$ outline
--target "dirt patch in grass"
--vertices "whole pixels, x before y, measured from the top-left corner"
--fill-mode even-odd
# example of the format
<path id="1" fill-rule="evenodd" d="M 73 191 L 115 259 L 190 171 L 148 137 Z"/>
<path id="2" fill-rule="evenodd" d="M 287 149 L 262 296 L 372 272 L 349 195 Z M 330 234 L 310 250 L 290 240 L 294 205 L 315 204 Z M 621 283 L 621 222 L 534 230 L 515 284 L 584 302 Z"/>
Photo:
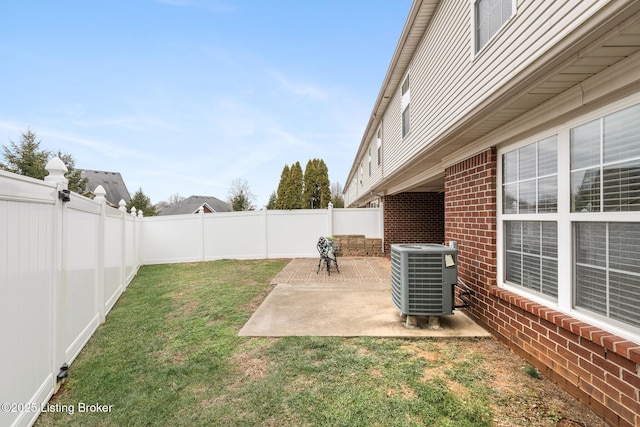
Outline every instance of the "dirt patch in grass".
<path id="1" fill-rule="evenodd" d="M 266 376 L 268 370 L 269 362 L 263 358 L 254 357 L 252 354 L 246 353 L 240 353 L 242 354 L 237 354 L 231 357 L 231 361 L 235 366 L 237 371 L 240 372 L 243 378 L 247 378 L 255 380 L 259 380 Z"/>
<path id="2" fill-rule="evenodd" d="M 521 358 L 495 339 L 479 339 L 475 340 L 447 340 L 429 343 L 427 347 L 420 346 L 418 342 L 405 345 L 403 349 L 415 357 L 423 358 L 428 364 L 424 371 L 424 380 L 429 381 L 437 378 L 443 380 L 449 389 L 458 396 L 464 397 L 471 395 L 468 387 L 452 378 L 451 369 L 463 359 L 472 355 L 477 361 L 475 365 L 470 365 L 471 374 L 483 375 L 490 388 L 492 411 L 495 415 L 496 426 L 543 426 L 572 427 L 576 426 L 607 427 L 607 424 L 588 407 L 580 402 L 549 379 L 542 376 L 536 378 L 526 372 L 530 366 Z"/>

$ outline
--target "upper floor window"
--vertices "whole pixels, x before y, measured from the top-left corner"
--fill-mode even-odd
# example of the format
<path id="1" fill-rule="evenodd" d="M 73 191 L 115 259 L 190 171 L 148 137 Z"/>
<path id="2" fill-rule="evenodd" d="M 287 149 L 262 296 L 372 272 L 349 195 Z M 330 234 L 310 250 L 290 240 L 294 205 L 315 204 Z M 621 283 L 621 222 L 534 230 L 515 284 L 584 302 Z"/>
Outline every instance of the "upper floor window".
<path id="1" fill-rule="evenodd" d="M 372 172 L 371 163 L 372 158 L 371 155 L 371 147 L 369 147 L 368 152 L 368 174 L 370 177 Z"/>
<path id="2" fill-rule="evenodd" d="M 381 164 L 381 147 L 382 143 L 381 128 L 378 128 L 377 133 L 377 165 L 380 166 Z"/>
<path id="3" fill-rule="evenodd" d="M 479 52 L 498 31 L 513 13 L 513 0 L 475 0 L 474 5 L 474 14 L 475 20 L 474 24 L 475 36 L 475 53 Z"/>
<path id="4" fill-rule="evenodd" d="M 409 74 L 407 76 L 402 84 L 401 90 L 402 124 L 402 136 L 403 138 L 409 133 L 410 129 L 410 95 Z"/>

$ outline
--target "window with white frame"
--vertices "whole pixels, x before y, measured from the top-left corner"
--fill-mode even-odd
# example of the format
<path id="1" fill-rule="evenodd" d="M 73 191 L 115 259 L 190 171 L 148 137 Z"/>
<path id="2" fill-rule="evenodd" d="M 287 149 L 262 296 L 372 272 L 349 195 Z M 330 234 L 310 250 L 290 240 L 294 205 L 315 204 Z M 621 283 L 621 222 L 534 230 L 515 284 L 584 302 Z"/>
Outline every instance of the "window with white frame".
<path id="1" fill-rule="evenodd" d="M 499 270 L 502 285 L 536 300 L 555 302 L 556 307 L 604 328 L 612 328 L 619 333 L 640 337 L 640 200 L 640 104 L 636 95 L 635 103 L 630 99 L 605 108 L 554 130 L 553 136 L 531 143 L 500 150 L 500 192 L 501 208 L 499 214 L 501 244 Z"/>
<path id="2" fill-rule="evenodd" d="M 582 215 L 589 215 L 590 222 L 575 222 L 573 226 L 575 267 L 574 272 L 575 306 L 636 326 L 640 326 L 640 312 L 637 307 L 640 299 L 640 222 L 612 222 L 617 213 L 640 211 L 640 103 L 571 129 L 570 133 L 571 189 L 571 211 L 577 213 L 577 220 Z M 602 217 L 603 221 L 597 221 L 598 217 Z"/>
<path id="3" fill-rule="evenodd" d="M 474 20 L 475 42 L 475 53 L 479 52 L 500 29 L 506 21 L 510 18 L 513 13 L 513 0 L 474 0 Z"/>
<path id="4" fill-rule="evenodd" d="M 557 223 L 554 214 L 557 210 L 557 138 L 554 136 L 505 153 L 502 157 L 502 196 L 504 247 L 504 274 L 505 280 L 518 286 L 523 287 L 550 298 L 557 298 L 557 271 L 558 267 L 557 254 Z M 527 220 L 521 219 L 527 215 Z"/>
<path id="5" fill-rule="evenodd" d="M 401 86 L 401 97 L 402 119 L 402 137 L 404 138 L 410 131 L 410 93 L 409 76 L 408 74 Z"/>
<path id="6" fill-rule="evenodd" d="M 371 176 L 372 172 L 371 163 L 372 159 L 371 152 L 371 147 L 369 147 L 368 150 L 368 175 Z"/>

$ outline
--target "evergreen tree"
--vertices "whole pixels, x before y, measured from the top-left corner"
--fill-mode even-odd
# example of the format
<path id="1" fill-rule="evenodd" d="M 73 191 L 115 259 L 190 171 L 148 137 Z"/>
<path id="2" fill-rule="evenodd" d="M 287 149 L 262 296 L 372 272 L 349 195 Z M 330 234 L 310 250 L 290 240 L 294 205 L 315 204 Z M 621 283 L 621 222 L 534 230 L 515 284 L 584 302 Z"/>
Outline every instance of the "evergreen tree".
<path id="1" fill-rule="evenodd" d="M 81 176 L 82 171 L 78 169 L 75 169 L 75 161 L 71 154 L 62 153 L 59 149 L 56 156 L 61 159 L 69 171 L 64 175 L 68 180 L 68 188 L 69 190 L 87 197 L 91 195 L 91 191 L 87 187 L 88 179 Z"/>
<path id="2" fill-rule="evenodd" d="M 304 203 L 307 208 L 326 208 L 331 200 L 331 195 L 330 184 L 328 176 L 328 168 L 322 159 L 313 159 L 308 161 L 305 171 L 304 180 Z"/>
<path id="3" fill-rule="evenodd" d="M 312 209 L 321 207 L 319 202 L 320 196 L 317 175 L 316 163 L 315 159 L 307 162 L 304 173 L 304 187 L 303 196 L 305 208 L 310 208 Z"/>
<path id="4" fill-rule="evenodd" d="M 328 174 L 328 168 L 325 163 L 322 159 L 317 159 L 316 172 L 317 170 L 317 183 L 320 188 L 320 208 L 327 208 L 328 204 L 331 200 L 331 195 L 330 182 Z"/>
<path id="5" fill-rule="evenodd" d="M 132 206 L 138 210 L 142 210 L 144 216 L 154 216 L 158 215 L 156 208 L 151 202 L 150 198 L 144 194 L 141 187 L 134 193 L 130 201 L 126 206 L 127 212 L 130 212 Z"/>
<path id="6" fill-rule="evenodd" d="M 289 191 L 288 197 L 290 209 L 300 209 L 304 207 L 303 194 L 303 174 L 301 166 L 298 160 L 291 168 L 290 174 Z"/>
<path id="7" fill-rule="evenodd" d="M 17 144 L 10 140 L 10 147 L 3 146 L 4 163 L 0 163 L 0 168 L 10 172 L 34 178 L 43 180 L 48 173 L 45 167 L 51 155 L 50 151 L 40 149 L 41 141 L 36 141 L 36 134 L 29 129 L 21 134 L 21 143 Z"/>
<path id="8" fill-rule="evenodd" d="M 290 170 L 289 166 L 285 164 L 281 176 L 277 191 L 277 195 L 275 205 L 275 209 L 290 209 L 286 205 L 288 190 L 289 183 L 290 179 Z"/>
<path id="9" fill-rule="evenodd" d="M 59 149 L 56 154 L 40 148 L 41 141 L 37 139 L 36 134 L 29 129 L 22 133 L 19 145 L 10 140 L 10 147 L 3 146 L 3 152 L 6 163 L 0 163 L 0 168 L 11 172 L 30 177 L 43 180 L 49 174 L 46 170 L 46 166 L 49 160 L 55 156 L 61 159 L 69 171 L 64 175 L 68 180 L 68 189 L 72 191 L 89 197 L 90 193 L 87 188 L 88 179 L 81 177 L 81 170 L 75 168 L 75 161 L 71 154 L 62 153 Z"/>
<path id="10" fill-rule="evenodd" d="M 277 194 L 275 191 L 270 195 L 266 209 L 271 210 L 276 209 Z"/>

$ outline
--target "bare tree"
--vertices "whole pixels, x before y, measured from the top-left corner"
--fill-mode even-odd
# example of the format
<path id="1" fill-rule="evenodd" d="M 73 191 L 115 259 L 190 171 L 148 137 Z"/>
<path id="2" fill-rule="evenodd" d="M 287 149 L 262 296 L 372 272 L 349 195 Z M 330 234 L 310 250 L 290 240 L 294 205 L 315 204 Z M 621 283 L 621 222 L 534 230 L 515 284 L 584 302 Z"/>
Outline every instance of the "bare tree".
<path id="1" fill-rule="evenodd" d="M 247 181 L 241 178 L 237 178 L 232 181 L 229 191 L 228 203 L 231 206 L 233 211 L 241 211 L 254 210 L 255 208 L 253 202 L 256 196 L 251 192 Z"/>

